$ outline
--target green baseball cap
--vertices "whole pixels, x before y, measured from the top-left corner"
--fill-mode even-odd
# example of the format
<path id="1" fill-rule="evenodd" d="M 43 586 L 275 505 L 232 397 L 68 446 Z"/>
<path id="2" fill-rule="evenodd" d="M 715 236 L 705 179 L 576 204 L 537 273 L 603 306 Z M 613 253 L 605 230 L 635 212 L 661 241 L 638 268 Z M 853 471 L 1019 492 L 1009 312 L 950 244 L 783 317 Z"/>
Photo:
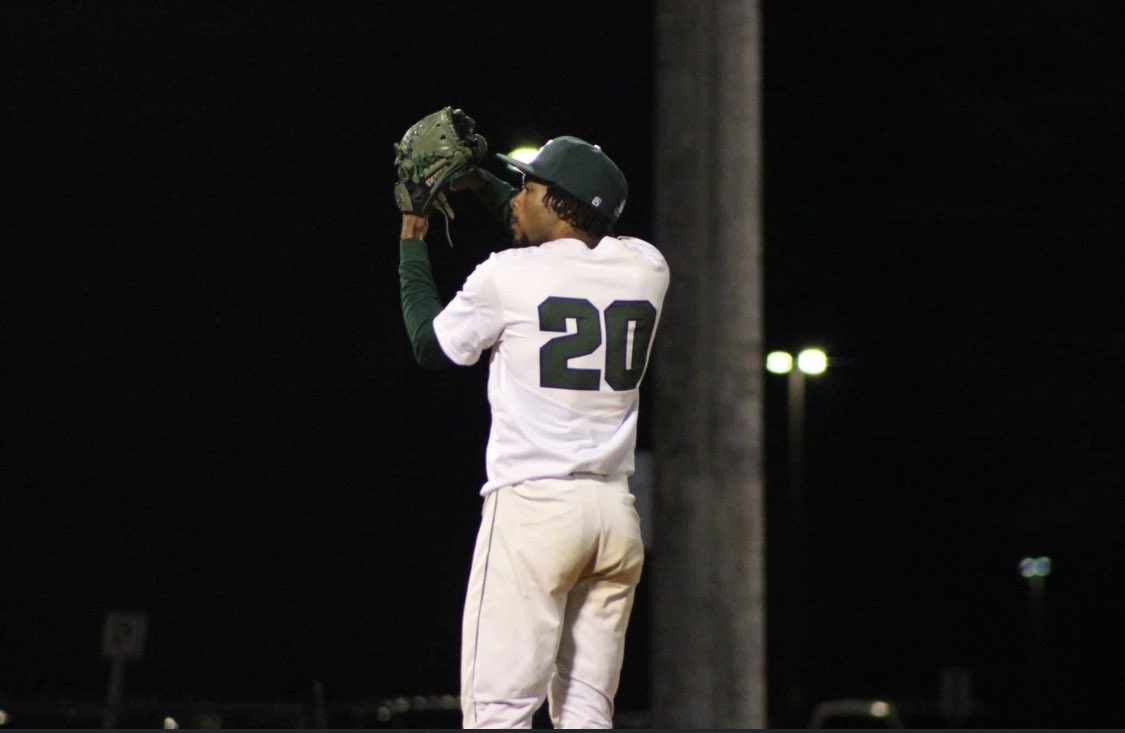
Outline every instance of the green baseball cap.
<path id="1" fill-rule="evenodd" d="M 615 163 L 597 146 L 572 136 L 562 136 L 550 140 L 542 147 L 532 161 L 525 163 L 503 154 L 496 154 L 499 159 L 530 176 L 555 184 L 590 205 L 612 222 L 616 222 L 625 205 L 628 189 L 624 175 Z"/>

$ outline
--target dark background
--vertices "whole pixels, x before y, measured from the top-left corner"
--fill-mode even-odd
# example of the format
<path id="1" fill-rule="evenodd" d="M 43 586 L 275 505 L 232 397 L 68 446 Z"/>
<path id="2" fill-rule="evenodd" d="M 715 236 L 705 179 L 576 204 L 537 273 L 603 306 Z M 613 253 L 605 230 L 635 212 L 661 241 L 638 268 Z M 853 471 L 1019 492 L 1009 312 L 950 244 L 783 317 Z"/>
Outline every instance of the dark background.
<path id="1" fill-rule="evenodd" d="M 5 425 L 0 493 L 0 697 L 104 696 L 109 664 L 99 655 L 102 618 L 109 609 L 145 609 L 151 622 L 145 656 L 126 676 L 130 696 L 299 699 L 320 679 L 331 698 L 457 691 L 460 604 L 476 525 L 488 418 L 482 366 L 433 376 L 414 366 L 399 311 L 391 144 L 419 117 L 447 103 L 470 110 L 495 151 L 571 133 L 602 144 L 629 175 L 632 195 L 618 231 L 653 238 L 653 9 L 643 2 L 579 3 L 567 9 L 523 3 L 312 3 L 3 3 L 3 51 Z M 824 346 L 832 367 L 808 385 L 806 475 L 806 700 L 863 695 L 934 699 L 940 668 L 967 667 L 992 724 L 1121 725 L 1125 719 L 1123 490 L 1120 268 L 1123 13 L 1118 3 L 764 3 L 763 9 L 766 346 Z M 506 236 L 465 198 L 457 202 L 451 250 L 436 219 L 430 239 L 439 285 L 447 295 Z M 766 421 L 771 518 L 784 485 L 785 379 L 767 376 Z M 647 588 L 642 586 L 619 708 L 647 706 Z M 1031 645 L 1028 588 L 1016 565 L 1023 555 L 1051 555 L 1043 647 Z M 781 521 L 770 537 L 771 578 L 780 566 Z M 785 668 L 786 639 L 772 632 L 770 655 Z M 779 682 L 770 706 L 787 705 Z"/>

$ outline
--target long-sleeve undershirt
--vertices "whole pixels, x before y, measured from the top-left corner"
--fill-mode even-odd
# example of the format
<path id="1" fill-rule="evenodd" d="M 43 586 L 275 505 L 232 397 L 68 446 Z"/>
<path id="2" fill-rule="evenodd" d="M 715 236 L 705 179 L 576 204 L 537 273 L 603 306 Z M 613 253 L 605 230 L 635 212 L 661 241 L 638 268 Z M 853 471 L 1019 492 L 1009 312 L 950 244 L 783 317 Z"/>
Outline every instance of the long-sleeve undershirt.
<path id="1" fill-rule="evenodd" d="M 433 320 L 441 311 L 443 307 L 433 276 L 426 242 L 418 239 L 401 239 L 399 272 L 401 304 L 405 326 L 418 364 L 426 369 L 435 370 L 447 367 L 453 364 L 443 351 L 433 329 Z M 487 184 L 474 192 L 493 216 L 506 227 L 510 220 L 509 202 L 516 192 L 514 188 L 489 172 Z"/>

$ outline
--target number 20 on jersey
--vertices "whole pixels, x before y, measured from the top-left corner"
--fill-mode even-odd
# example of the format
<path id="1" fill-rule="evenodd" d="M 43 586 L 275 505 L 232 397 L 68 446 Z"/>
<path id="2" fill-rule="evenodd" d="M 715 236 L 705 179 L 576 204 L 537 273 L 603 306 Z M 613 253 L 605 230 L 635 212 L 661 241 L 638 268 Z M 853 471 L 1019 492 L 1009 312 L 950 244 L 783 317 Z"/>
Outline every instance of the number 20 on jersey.
<path id="1" fill-rule="evenodd" d="M 604 319 L 605 359 L 604 380 L 613 390 L 622 391 L 636 388 L 644 374 L 657 314 L 655 306 L 650 302 L 642 300 L 620 300 L 612 302 L 602 314 L 589 300 L 551 296 L 538 306 L 540 331 L 565 333 L 548 341 L 540 349 L 540 387 L 579 390 L 596 390 L 600 388 L 603 373 L 600 369 L 570 367 L 569 361 L 592 353 L 602 344 Z M 567 319 L 575 319 L 577 331 L 568 334 Z"/>

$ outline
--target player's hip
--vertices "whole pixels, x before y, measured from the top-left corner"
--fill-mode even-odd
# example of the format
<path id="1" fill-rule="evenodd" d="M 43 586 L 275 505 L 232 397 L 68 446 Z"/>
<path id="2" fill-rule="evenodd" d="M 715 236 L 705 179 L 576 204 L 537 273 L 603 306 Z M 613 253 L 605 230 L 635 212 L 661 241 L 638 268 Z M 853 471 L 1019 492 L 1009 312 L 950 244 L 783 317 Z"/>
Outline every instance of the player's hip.
<path id="1" fill-rule="evenodd" d="M 627 580 L 640 573 L 644 552 L 639 519 L 625 477 L 577 476 L 560 479 L 537 479 L 503 487 L 494 496 L 497 523 L 504 535 L 512 555 L 543 571 L 574 579 L 579 575 L 596 574 L 618 575 Z"/>

